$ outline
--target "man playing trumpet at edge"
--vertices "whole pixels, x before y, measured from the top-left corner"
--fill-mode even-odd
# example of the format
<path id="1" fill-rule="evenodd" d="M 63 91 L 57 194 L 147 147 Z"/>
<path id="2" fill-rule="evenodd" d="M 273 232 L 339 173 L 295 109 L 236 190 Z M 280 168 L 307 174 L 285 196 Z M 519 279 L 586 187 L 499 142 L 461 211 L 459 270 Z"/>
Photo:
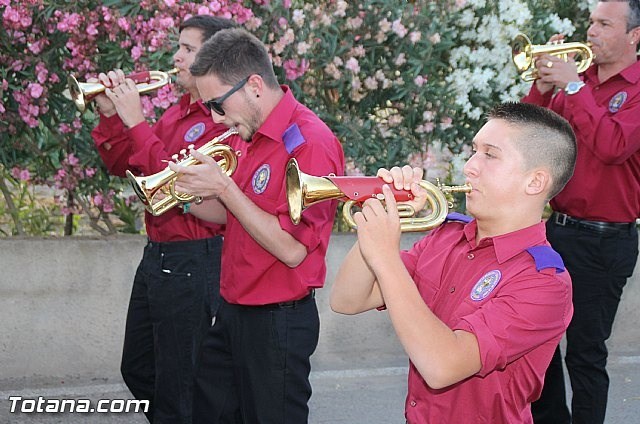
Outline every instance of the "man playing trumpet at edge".
<path id="1" fill-rule="evenodd" d="M 384 187 L 386 210 L 378 199 L 367 200 L 354 218 L 358 226 L 358 240 L 339 269 L 331 294 L 331 307 L 336 313 L 355 314 L 377 308 L 386 308 L 398 337 L 411 361 L 405 410 L 407 423 L 475 423 L 486 422 L 533 423 L 529 404 L 540 395 L 545 369 L 572 316 L 570 278 L 560 257 L 548 244 L 541 216 L 547 201 L 563 187 L 572 174 L 576 156 L 575 137 L 568 123 L 556 114 L 538 106 L 516 103 L 508 103 L 495 107 L 473 141 L 474 154 L 465 165 L 464 173 L 473 190 L 466 195 L 466 207 L 475 220 L 455 216 L 416 243 L 409 251 L 399 251 L 400 228 L 396 202 L 388 186 Z M 409 204 L 419 211 L 426 203 L 425 193 L 417 183 L 422 177 L 422 169 L 406 167 L 379 170 L 378 175 L 397 188 L 411 189 L 415 197 Z"/>
<path id="2" fill-rule="evenodd" d="M 635 222 L 640 215 L 640 63 L 637 52 L 640 41 L 640 0 L 599 1 L 591 13 L 587 36 L 595 56 L 593 65 L 579 76 L 573 60 L 565 62 L 554 56 L 544 55 L 536 57 L 536 65 L 540 76 L 522 101 L 546 107 L 565 117 L 575 130 L 578 144 L 578 154 L 575 174 L 564 189 L 551 201 L 553 213 L 547 223 L 547 236 L 551 244 L 562 256 L 572 277 L 574 316 L 566 335 L 566 354 L 564 360 L 570 380 L 571 390 L 570 408 L 567 407 L 562 355 L 559 346 L 547 370 L 542 397 L 531 406 L 536 424 L 601 424 L 605 422 L 609 385 L 609 377 L 606 369 L 608 353 L 606 342 L 610 336 L 624 288 L 636 265 L 638 254 L 638 232 Z M 561 39 L 562 35 L 554 35 L 551 40 Z"/>

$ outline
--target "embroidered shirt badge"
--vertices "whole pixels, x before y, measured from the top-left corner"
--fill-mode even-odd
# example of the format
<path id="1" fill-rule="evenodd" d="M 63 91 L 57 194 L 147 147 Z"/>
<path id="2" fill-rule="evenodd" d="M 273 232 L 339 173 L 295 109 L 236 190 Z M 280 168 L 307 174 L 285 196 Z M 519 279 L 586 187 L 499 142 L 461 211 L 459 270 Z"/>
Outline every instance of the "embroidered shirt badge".
<path id="1" fill-rule="evenodd" d="M 611 99 L 609 103 L 609 111 L 613 113 L 618 112 L 626 100 L 627 98 L 627 94 L 625 91 L 621 91 L 614 95 Z"/>
<path id="2" fill-rule="evenodd" d="M 185 133 L 184 137 L 184 141 L 190 143 L 194 142 L 196 140 L 204 133 L 205 129 L 205 124 L 201 122 L 194 125 Z"/>
<path id="3" fill-rule="evenodd" d="M 252 185 L 253 189 L 256 194 L 260 194 L 265 191 L 270 178 L 271 170 L 269 164 L 262 164 L 254 174 L 252 181 Z"/>
<path id="4" fill-rule="evenodd" d="M 501 272 L 498 270 L 493 270 L 488 272 L 480 278 L 471 291 L 470 296 L 472 300 L 476 301 L 480 301 L 486 298 L 494 289 L 497 285 L 501 278 Z"/>

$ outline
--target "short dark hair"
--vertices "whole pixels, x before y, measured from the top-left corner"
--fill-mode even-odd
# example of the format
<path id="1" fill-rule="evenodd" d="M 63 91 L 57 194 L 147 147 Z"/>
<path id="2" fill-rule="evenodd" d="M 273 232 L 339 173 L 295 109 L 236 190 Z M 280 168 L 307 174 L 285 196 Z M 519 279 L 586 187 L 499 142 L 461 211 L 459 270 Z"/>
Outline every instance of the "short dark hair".
<path id="1" fill-rule="evenodd" d="M 203 44 L 190 68 L 190 72 L 194 76 L 215 75 L 223 84 L 234 85 L 243 79 L 254 74 L 259 74 L 269 88 L 280 88 L 273 69 L 270 57 L 264 44 L 246 30 L 239 28 L 221 30 Z"/>
<path id="2" fill-rule="evenodd" d="M 640 0 L 599 0 L 602 2 L 611 2 L 616 1 L 621 2 L 625 2 L 629 4 L 629 13 L 627 17 L 627 32 L 628 32 L 635 28 L 640 26 Z"/>
<path id="3" fill-rule="evenodd" d="M 629 13 L 627 21 L 627 32 L 628 32 L 635 28 L 640 26 L 640 0 L 629 0 Z"/>
<path id="4" fill-rule="evenodd" d="M 201 30 L 203 43 L 205 42 L 219 31 L 225 29 L 237 27 L 236 26 L 235 22 L 224 18 L 208 15 L 195 15 L 182 22 L 179 28 L 179 32 L 181 32 L 185 29 L 190 28 L 195 28 Z"/>
<path id="5" fill-rule="evenodd" d="M 525 168 L 530 169 L 540 166 L 544 166 L 548 168 L 552 176 L 552 186 L 548 195 L 549 199 L 559 193 L 572 176 L 574 171 L 577 151 L 575 135 L 568 121 L 561 116 L 549 109 L 532 104 L 516 102 L 506 102 L 496 106 L 488 114 L 488 119 L 501 119 L 521 130 L 519 140 L 514 140 L 516 148 L 522 153 L 525 161 Z"/>

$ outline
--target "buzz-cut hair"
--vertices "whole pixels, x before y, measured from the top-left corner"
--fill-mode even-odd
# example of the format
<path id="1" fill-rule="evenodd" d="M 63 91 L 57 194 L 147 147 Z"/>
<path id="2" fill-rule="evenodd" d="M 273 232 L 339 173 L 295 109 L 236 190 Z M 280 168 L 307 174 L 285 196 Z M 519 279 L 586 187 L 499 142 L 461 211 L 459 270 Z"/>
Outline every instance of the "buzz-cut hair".
<path id="1" fill-rule="evenodd" d="M 552 183 L 548 195 L 549 200 L 561 191 L 572 176 L 574 171 L 577 151 L 575 135 L 568 121 L 561 116 L 549 109 L 532 104 L 516 102 L 507 102 L 495 106 L 487 115 L 488 119 L 500 119 L 520 130 L 518 139 L 514 141 L 514 145 L 523 156 L 524 160 L 524 165 L 527 170 L 539 167 L 544 167 L 548 169 L 552 178 Z"/>

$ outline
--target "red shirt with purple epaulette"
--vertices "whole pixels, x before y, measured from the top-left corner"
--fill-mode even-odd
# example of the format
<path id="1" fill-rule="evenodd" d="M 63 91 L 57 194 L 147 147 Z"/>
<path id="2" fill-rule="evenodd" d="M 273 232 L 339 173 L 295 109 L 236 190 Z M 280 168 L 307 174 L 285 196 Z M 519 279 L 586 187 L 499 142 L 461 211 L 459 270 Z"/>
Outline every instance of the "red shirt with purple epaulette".
<path id="1" fill-rule="evenodd" d="M 344 171 L 344 157 L 341 145 L 328 127 L 310 110 L 295 99 L 288 87 L 283 86 L 284 96 L 253 137 L 251 142 L 245 142 L 235 135 L 228 143 L 240 153 L 237 169 L 232 178 L 249 199 L 268 213 L 277 216 L 281 227 L 307 248 L 307 257 L 296 268 L 290 268 L 257 243 L 232 214 L 228 212 L 222 258 L 221 285 L 221 295 L 229 303 L 248 305 L 260 305 L 299 299 L 308 294 L 311 289 L 323 286 L 326 274 L 325 257 L 338 201 L 321 202 L 305 210 L 298 225 L 293 225 L 289 216 L 285 183 L 285 169 L 290 158 L 296 158 L 302 172 L 316 176 L 322 176 L 330 174 L 342 175 Z"/>
<path id="2" fill-rule="evenodd" d="M 152 175 L 167 168 L 166 160 L 171 160 L 171 156 L 192 144 L 196 149 L 228 129 L 223 125 L 214 123 L 208 109 L 199 101 L 191 103 L 189 94 L 185 94 L 178 103 L 166 110 L 156 124 L 151 126 L 145 121 L 130 129 L 126 128 L 117 114 L 108 118 L 102 115 L 99 124 L 92 132 L 92 136 L 103 161 L 112 175 L 124 177 L 127 169 L 136 175 Z M 156 217 L 145 211 L 146 232 L 151 241 L 158 242 L 193 240 L 208 238 L 218 235 L 223 227 L 217 224 L 201 220 L 190 214 L 183 214 L 181 208 L 175 207 Z"/>
<path id="3" fill-rule="evenodd" d="M 530 403 L 540 396 L 545 371 L 558 344 L 572 317 L 571 282 L 560 257 L 548 244 L 543 223 L 499 236 L 483 239 L 476 243 L 476 220 L 469 222 L 447 222 L 416 243 L 411 250 L 402 253 L 402 258 L 424 301 L 431 311 L 452 330 L 463 330 L 474 334 L 478 342 L 482 368 L 478 373 L 447 388 L 436 390 L 429 387 L 414 366 L 410 365 L 405 414 L 409 424 L 436 423 L 532 423 Z"/>

